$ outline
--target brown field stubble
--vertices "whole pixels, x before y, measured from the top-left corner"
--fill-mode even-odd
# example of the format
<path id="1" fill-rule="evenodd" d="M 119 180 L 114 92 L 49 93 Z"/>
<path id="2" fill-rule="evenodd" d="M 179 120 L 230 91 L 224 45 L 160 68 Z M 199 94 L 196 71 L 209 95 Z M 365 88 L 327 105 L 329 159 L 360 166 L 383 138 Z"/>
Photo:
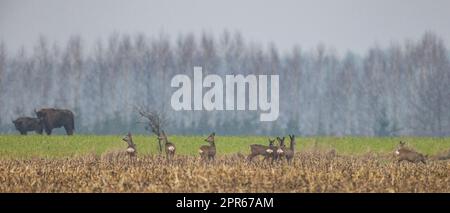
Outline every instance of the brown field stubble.
<path id="1" fill-rule="evenodd" d="M 425 164 L 415 164 L 406 162 L 398 163 L 390 156 L 371 155 L 359 156 L 331 156 L 324 153 L 302 152 L 297 154 L 291 166 L 285 162 L 272 164 L 258 159 L 253 163 L 248 163 L 243 156 L 237 155 L 218 156 L 215 162 L 209 163 L 202 163 L 198 157 L 184 156 L 176 156 L 174 161 L 168 163 L 164 157 L 156 156 L 140 156 L 133 163 L 119 152 L 98 156 L 93 154 L 80 157 L 57 159 L 36 158 L 23 160 L 5 159 L 0 159 L 0 192 L 7 192 L 450 192 L 450 161 L 429 161 Z"/>

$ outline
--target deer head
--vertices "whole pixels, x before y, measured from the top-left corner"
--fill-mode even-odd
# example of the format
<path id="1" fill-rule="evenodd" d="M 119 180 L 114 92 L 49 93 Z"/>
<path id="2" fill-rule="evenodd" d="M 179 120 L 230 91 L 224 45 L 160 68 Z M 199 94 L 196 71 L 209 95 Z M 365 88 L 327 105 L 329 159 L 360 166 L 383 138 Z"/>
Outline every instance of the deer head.
<path id="1" fill-rule="evenodd" d="M 405 147 L 405 145 L 406 143 L 402 141 L 400 141 L 398 146 L 395 152 L 396 155 L 399 155 L 400 154 L 400 150 Z"/>
<path id="2" fill-rule="evenodd" d="M 288 135 L 291 141 L 295 141 L 295 135 Z"/>
<path id="3" fill-rule="evenodd" d="M 272 139 L 268 138 L 269 143 L 269 147 L 273 147 L 275 142 L 275 139 Z"/>
<path id="4" fill-rule="evenodd" d="M 279 143 L 280 148 L 286 147 L 285 146 L 285 137 L 279 138 L 281 137 L 277 137 L 277 139 Z"/>
<path id="5" fill-rule="evenodd" d="M 290 149 L 292 150 L 296 149 L 294 147 L 296 142 L 295 139 L 295 135 L 289 135 L 290 141 Z"/>
<path id="6" fill-rule="evenodd" d="M 134 147 L 135 145 L 132 140 L 132 136 L 130 132 L 128 132 L 128 134 L 124 136 L 122 140 L 126 142 L 130 147 Z"/>
<path id="7" fill-rule="evenodd" d="M 205 140 L 206 142 L 210 143 L 214 143 L 214 140 L 215 132 L 214 132 L 208 136 Z"/>

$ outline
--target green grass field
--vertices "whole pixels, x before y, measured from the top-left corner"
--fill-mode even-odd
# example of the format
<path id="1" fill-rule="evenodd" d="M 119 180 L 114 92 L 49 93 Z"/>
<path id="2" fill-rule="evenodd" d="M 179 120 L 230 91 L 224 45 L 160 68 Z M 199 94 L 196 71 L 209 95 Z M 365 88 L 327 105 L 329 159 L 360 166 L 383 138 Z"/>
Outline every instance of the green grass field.
<path id="1" fill-rule="evenodd" d="M 126 143 L 121 140 L 122 136 L 106 135 L 80 135 L 70 136 L 54 135 L 50 136 L 32 135 L 25 136 L 15 135 L 0 135 L 0 158 L 31 158 L 35 157 L 56 158 L 80 156 L 93 153 L 100 154 L 110 151 L 124 149 L 127 147 Z M 314 150 L 325 151 L 335 149 L 339 155 L 361 155 L 370 152 L 374 153 L 387 154 L 392 153 L 400 140 L 406 141 L 408 145 L 420 152 L 431 155 L 450 149 L 450 138 L 408 137 L 378 138 L 380 137 L 297 137 L 297 151 L 309 151 Z M 255 136 L 223 136 L 217 135 L 216 140 L 217 151 L 219 155 L 238 153 L 249 154 L 249 145 L 254 143 L 263 144 L 268 144 L 267 137 Z M 177 155 L 197 155 L 199 146 L 208 144 L 202 140 L 207 136 L 169 136 L 169 140 L 177 145 Z M 154 154 L 158 153 L 158 148 L 157 141 L 155 136 L 141 135 L 132 136 L 138 147 L 138 155 Z"/>

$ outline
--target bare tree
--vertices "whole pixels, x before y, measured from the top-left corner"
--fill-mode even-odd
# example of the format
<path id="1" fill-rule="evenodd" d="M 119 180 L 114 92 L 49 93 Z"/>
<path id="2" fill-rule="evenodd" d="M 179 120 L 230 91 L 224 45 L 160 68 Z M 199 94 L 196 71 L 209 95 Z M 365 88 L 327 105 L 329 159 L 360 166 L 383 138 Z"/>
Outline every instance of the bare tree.
<path id="1" fill-rule="evenodd" d="M 168 117 L 165 111 L 149 110 L 145 109 L 144 107 L 134 106 L 134 110 L 137 111 L 142 118 L 146 119 L 145 124 L 146 124 L 145 129 L 149 131 L 150 131 L 157 136 L 157 137 L 160 155 L 162 152 L 162 131 L 165 126 L 168 125 L 169 121 Z"/>

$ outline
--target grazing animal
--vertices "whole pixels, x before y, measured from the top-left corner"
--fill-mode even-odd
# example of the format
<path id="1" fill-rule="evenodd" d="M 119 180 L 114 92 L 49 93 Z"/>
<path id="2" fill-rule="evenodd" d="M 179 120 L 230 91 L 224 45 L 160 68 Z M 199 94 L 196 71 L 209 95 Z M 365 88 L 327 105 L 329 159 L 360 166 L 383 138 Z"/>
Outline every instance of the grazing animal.
<path id="1" fill-rule="evenodd" d="M 39 134 L 42 134 L 43 130 L 43 126 L 39 119 L 38 118 L 24 117 L 20 117 L 15 120 L 11 121 L 14 123 L 15 127 L 20 133 L 22 135 L 27 135 L 27 132 L 30 131 L 34 131 Z"/>
<path id="2" fill-rule="evenodd" d="M 450 159 L 450 150 L 448 150 L 443 152 L 436 154 L 438 155 L 432 156 L 433 161 L 434 160 L 446 160 Z"/>
<path id="3" fill-rule="evenodd" d="M 72 111 L 64 109 L 47 108 L 43 108 L 38 111 L 34 110 L 38 118 L 42 123 L 44 128 L 47 135 L 51 135 L 52 131 L 52 129 L 57 128 L 64 127 L 65 131 L 66 131 L 67 135 L 73 135 L 74 129 L 75 129 L 74 122 L 74 115 Z"/>
<path id="4" fill-rule="evenodd" d="M 269 146 L 267 146 L 259 144 L 254 144 L 250 145 L 250 149 L 251 153 L 248 155 L 247 159 L 248 161 L 252 161 L 253 158 L 259 155 L 260 155 L 264 156 L 264 160 L 266 160 L 272 157 L 273 157 L 274 149 L 275 146 L 274 145 L 275 140 L 271 140 L 269 137 Z"/>
<path id="5" fill-rule="evenodd" d="M 398 162 L 405 161 L 411 162 L 414 163 L 422 162 L 422 163 L 426 164 L 426 156 L 425 156 L 422 154 L 415 151 L 409 149 L 405 147 L 405 142 L 400 141 L 399 145 L 396 150 L 394 154 L 398 156 Z"/>
<path id="6" fill-rule="evenodd" d="M 164 141 L 165 145 L 165 149 L 166 155 L 167 160 L 173 160 L 173 159 L 175 155 L 176 148 L 174 144 L 168 141 L 167 136 L 163 130 L 161 133 L 161 136 L 158 138 L 163 141 Z"/>
<path id="7" fill-rule="evenodd" d="M 214 132 L 208 136 L 204 141 L 208 142 L 211 145 L 204 145 L 199 148 L 199 153 L 202 160 L 213 160 L 215 159 L 216 151 L 215 141 L 214 140 L 215 134 Z"/>
<path id="8" fill-rule="evenodd" d="M 291 163 L 294 157 L 295 153 L 295 145 L 296 147 L 295 135 L 289 135 L 290 141 L 290 145 L 289 149 L 286 150 L 284 154 L 285 157 L 288 163 L 288 164 L 292 164 Z"/>
<path id="9" fill-rule="evenodd" d="M 132 160 L 136 158 L 137 152 L 136 144 L 133 143 L 132 136 L 130 132 L 122 139 L 122 140 L 126 142 L 128 145 L 126 151 L 131 161 Z"/>

